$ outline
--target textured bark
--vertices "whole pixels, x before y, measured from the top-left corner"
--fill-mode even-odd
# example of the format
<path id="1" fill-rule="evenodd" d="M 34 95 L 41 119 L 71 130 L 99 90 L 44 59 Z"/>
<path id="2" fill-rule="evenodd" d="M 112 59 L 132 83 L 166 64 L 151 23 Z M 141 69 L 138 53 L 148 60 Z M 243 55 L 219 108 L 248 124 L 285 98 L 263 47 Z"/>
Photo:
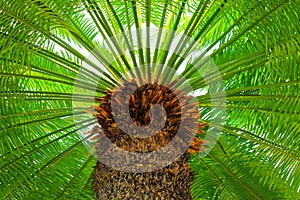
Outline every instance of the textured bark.
<path id="1" fill-rule="evenodd" d="M 186 153 L 170 165 L 164 168 L 152 172 L 142 173 L 131 173 L 115 170 L 102 164 L 98 161 L 93 173 L 92 177 L 94 181 L 92 185 L 96 194 L 96 198 L 100 200 L 108 199 L 109 200 L 116 199 L 121 200 L 125 199 L 136 200 L 164 200 L 188 200 L 192 199 L 190 193 L 190 186 L 193 179 L 193 175 L 188 163 L 188 154 Z"/>

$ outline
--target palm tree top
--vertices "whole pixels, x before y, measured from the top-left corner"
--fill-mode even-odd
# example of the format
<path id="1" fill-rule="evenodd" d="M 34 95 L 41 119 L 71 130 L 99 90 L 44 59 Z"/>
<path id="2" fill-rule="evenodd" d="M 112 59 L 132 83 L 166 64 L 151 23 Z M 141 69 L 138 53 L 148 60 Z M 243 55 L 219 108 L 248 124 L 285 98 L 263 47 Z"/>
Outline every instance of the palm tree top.
<path id="1" fill-rule="evenodd" d="M 192 88 L 196 98 L 200 103 L 201 122 L 209 123 L 205 131 L 211 131 L 215 137 L 198 136 L 214 144 L 202 154 L 192 155 L 189 161 L 195 176 L 191 188 L 192 199 L 299 199 L 300 186 L 299 130 L 300 108 L 299 100 L 300 72 L 299 68 L 300 30 L 300 0 L 247 1 L 243 0 L 175 0 L 146 1 L 62 0 L 18 0 L 10 1 L 0 0 L 0 163 L 0 197 L 7 199 L 94 199 L 94 193 L 91 186 L 91 175 L 97 160 L 91 149 L 93 135 L 83 134 L 97 124 L 97 120 L 84 111 L 92 109 L 91 105 L 96 105 L 94 98 L 100 98 L 117 85 L 124 75 L 133 69 L 137 79 L 151 78 L 151 74 L 141 70 L 141 66 L 148 66 L 149 63 L 169 66 L 180 74 Z M 157 68 L 156 73 L 166 80 L 172 80 L 173 74 L 163 68 Z M 150 40 L 151 30 L 158 30 L 156 40 Z M 175 52 L 167 51 L 175 43 Z M 197 52 L 197 60 L 192 52 Z M 159 48 L 146 48 L 152 45 Z M 221 121 L 213 120 L 220 116 Z"/>

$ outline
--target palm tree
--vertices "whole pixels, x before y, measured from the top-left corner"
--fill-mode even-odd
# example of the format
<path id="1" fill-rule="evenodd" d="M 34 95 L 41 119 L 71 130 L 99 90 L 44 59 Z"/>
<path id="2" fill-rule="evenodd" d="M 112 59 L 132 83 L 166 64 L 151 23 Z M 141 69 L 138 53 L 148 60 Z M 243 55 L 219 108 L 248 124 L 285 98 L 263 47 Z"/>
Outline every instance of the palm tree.
<path id="1" fill-rule="evenodd" d="M 183 67 L 181 75 L 192 88 L 200 104 L 200 123 L 207 123 L 206 135 L 198 135 L 199 139 L 206 139 L 213 145 L 203 148 L 204 153 L 191 153 L 188 161 L 193 172 L 193 181 L 191 187 L 185 186 L 189 181 L 180 183 L 182 188 L 188 188 L 193 199 L 300 199 L 300 151 L 299 147 L 300 139 L 300 105 L 299 101 L 300 77 L 299 63 L 300 57 L 300 0 L 275 0 L 271 1 L 249 0 L 169 0 L 154 1 L 54 0 L 0 0 L 0 66 L 1 110 L 0 137 L 0 197 L 4 199 L 94 199 L 101 186 L 96 184 L 99 165 L 94 170 L 97 160 L 93 146 L 101 140 L 94 133 L 98 119 L 92 116 L 100 105 L 97 101 L 106 97 L 119 82 L 126 73 L 136 67 L 134 73 L 142 80 L 151 73 L 144 73 L 139 66 L 150 63 L 165 64 L 178 71 Z M 186 56 L 194 51 L 199 52 L 199 59 L 184 60 L 184 56 L 160 49 L 140 48 L 126 52 L 136 37 L 138 45 L 142 45 L 145 34 L 146 42 L 150 40 L 150 30 L 153 26 L 157 30 L 170 30 L 158 32 L 157 45 L 169 49 L 171 43 L 176 39 L 177 51 Z M 171 80 L 170 71 L 159 68 L 157 74 L 167 80 Z M 226 107 L 226 114 L 215 120 L 219 110 L 223 111 Z M 209 131 L 216 133 L 216 137 L 210 137 Z M 187 168 L 180 169 L 189 174 Z M 212 61 L 215 68 L 209 68 Z M 184 85 L 179 79 L 178 86 Z M 138 32 L 144 27 L 146 32 Z M 131 29 L 136 29 L 133 35 Z M 112 185 L 122 186 L 122 183 Z"/>

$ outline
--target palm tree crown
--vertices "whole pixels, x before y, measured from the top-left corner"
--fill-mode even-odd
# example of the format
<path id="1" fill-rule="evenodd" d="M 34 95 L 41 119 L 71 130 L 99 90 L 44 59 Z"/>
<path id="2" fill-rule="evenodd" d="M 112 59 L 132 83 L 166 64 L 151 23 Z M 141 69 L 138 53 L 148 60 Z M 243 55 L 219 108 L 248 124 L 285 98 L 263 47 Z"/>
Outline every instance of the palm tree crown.
<path id="1" fill-rule="evenodd" d="M 201 153 L 192 154 L 189 160 L 194 176 L 190 190 L 193 199 L 300 199 L 300 151 L 299 147 L 300 139 L 300 94 L 300 53 L 300 0 L 274 0 L 270 1 L 252 0 L 130 0 L 118 1 L 94 0 L 0 0 L 0 87 L 1 91 L 0 106 L 0 197 L 7 199 L 94 199 L 95 195 L 92 186 L 92 173 L 97 160 L 91 147 L 93 142 L 92 134 L 83 135 L 97 123 L 97 119 L 85 111 L 91 109 L 95 97 L 100 98 L 117 85 L 122 76 L 134 68 L 153 63 L 167 65 L 180 72 L 194 91 L 194 95 L 200 103 L 201 123 L 207 123 L 206 132 L 213 131 L 216 137 L 201 135 L 200 139 L 206 138 L 212 145 Z M 150 28 L 161 30 L 161 35 L 154 45 L 159 48 L 147 49 L 147 40 L 150 46 Z M 168 49 L 178 35 L 177 50 L 181 55 L 162 50 L 164 48 Z M 200 52 L 200 59 L 184 60 L 193 51 Z M 136 37 L 139 49 L 129 49 Z M 157 73 L 171 79 L 168 70 L 162 71 Z M 145 76 L 151 73 L 135 70 L 137 76 Z M 145 29 L 146 32 L 132 34 L 132 29 L 137 30 Z M 224 109 L 220 120 L 214 120 Z M 143 49 L 142 34 L 146 39 Z M 171 32 L 164 35 L 166 29 Z"/>

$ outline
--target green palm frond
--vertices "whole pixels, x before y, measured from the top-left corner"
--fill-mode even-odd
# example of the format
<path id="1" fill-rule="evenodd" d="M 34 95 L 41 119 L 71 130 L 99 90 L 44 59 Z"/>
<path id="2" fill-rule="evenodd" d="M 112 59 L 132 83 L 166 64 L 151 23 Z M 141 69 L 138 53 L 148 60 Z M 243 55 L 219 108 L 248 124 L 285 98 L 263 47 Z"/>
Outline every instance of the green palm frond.
<path id="1" fill-rule="evenodd" d="M 191 191 L 194 199 L 300 199 L 300 122 L 300 25 L 300 0 L 275 0 L 271 1 L 249 0 L 158 0 L 107 1 L 99 0 L 0 0 L 0 7 L 0 166 L 0 197 L 4 199 L 94 199 L 90 176 L 97 160 L 89 148 L 91 135 L 85 137 L 81 134 L 97 123 L 97 120 L 87 116 L 85 111 L 91 108 L 94 96 L 100 97 L 117 85 L 123 75 L 134 67 L 153 62 L 167 65 L 177 70 L 184 64 L 182 74 L 195 90 L 205 91 L 197 96 L 200 102 L 202 121 L 209 122 L 209 128 L 218 131 L 218 139 L 212 151 L 207 151 L 207 156 L 193 155 L 190 161 L 195 177 Z M 192 43 L 187 39 L 179 37 L 178 55 L 157 49 L 152 52 L 149 48 L 141 48 L 127 52 L 132 47 L 133 37 L 137 39 L 142 47 L 142 33 L 131 34 L 130 29 L 152 27 L 179 32 L 193 39 L 196 43 Z M 219 86 L 220 78 L 217 73 L 221 75 L 226 95 L 226 104 L 222 104 L 223 92 L 208 93 L 209 84 Z M 216 107 L 226 109 L 225 123 L 211 122 Z M 176 35 L 161 33 L 163 42 L 156 40 L 156 47 L 169 46 Z M 201 59 L 184 60 L 183 56 L 195 51 L 204 52 Z M 217 66 L 211 71 L 208 54 Z M 90 59 L 91 55 L 106 68 L 104 69 Z M 162 74 L 171 79 L 171 75 L 163 70 Z M 113 42 L 108 44 L 104 41 L 113 37 Z M 83 64 L 88 64 L 90 68 L 82 68 Z M 139 77 L 143 76 L 142 72 L 137 70 Z M 119 37 L 122 32 L 126 33 L 124 37 Z"/>

